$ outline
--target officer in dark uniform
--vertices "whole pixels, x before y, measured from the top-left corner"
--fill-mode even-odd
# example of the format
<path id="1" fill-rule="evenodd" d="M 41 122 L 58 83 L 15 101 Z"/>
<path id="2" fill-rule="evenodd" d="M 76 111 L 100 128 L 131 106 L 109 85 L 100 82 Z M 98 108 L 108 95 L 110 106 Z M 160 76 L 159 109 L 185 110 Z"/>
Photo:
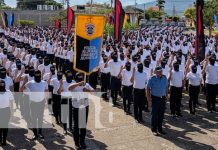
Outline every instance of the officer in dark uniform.
<path id="1" fill-rule="evenodd" d="M 158 132 L 163 135 L 166 134 L 163 130 L 162 128 L 162 124 L 164 116 L 165 104 L 166 99 L 168 99 L 168 95 L 167 91 L 168 83 L 167 77 L 164 75 L 162 75 L 162 68 L 160 67 L 156 67 L 155 70 L 155 75 L 148 81 L 147 88 L 147 98 L 150 103 L 151 105 L 152 103 L 152 112 L 151 125 L 151 129 L 154 135 L 157 136 L 158 134 Z"/>

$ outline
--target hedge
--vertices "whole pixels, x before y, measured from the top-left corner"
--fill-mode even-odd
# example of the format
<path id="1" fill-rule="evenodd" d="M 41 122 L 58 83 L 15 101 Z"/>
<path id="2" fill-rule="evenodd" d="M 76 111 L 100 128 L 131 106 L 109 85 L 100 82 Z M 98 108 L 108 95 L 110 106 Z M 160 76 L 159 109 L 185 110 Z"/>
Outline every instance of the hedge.
<path id="1" fill-rule="evenodd" d="M 34 21 L 28 20 L 18 20 L 17 23 L 18 24 L 22 26 L 34 26 L 35 22 L 34 24 Z"/>

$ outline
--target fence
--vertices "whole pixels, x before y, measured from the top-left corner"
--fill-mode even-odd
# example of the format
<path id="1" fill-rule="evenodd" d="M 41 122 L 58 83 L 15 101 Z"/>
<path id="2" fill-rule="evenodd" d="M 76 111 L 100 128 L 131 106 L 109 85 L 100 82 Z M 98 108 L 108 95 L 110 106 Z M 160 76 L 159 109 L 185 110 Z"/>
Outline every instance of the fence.
<path id="1" fill-rule="evenodd" d="M 14 21 L 16 24 L 17 20 L 30 20 L 34 21 L 35 25 L 42 26 L 55 26 L 55 23 L 50 21 L 49 20 L 50 17 L 53 17 L 58 15 L 59 11 L 50 11 L 28 10 L 10 10 L 6 11 L 0 10 L 0 14 L 1 13 L 5 12 L 9 14 L 12 13 L 14 13 L 15 20 Z M 2 24 L 1 20 L 0 18 L 0 23 Z"/>

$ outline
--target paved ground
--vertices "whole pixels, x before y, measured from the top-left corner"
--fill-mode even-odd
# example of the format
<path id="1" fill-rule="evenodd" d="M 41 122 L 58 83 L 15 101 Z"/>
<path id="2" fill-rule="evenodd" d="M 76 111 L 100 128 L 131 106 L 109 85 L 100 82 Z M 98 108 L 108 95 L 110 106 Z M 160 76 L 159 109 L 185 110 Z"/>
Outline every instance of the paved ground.
<path id="1" fill-rule="evenodd" d="M 208 150 L 218 149 L 218 113 L 206 113 L 204 97 L 201 96 L 200 102 L 204 105 L 198 109 L 195 116 L 188 114 L 187 105 L 188 107 L 187 95 L 184 95 L 183 104 L 184 105 L 183 112 L 184 118 L 172 118 L 169 114 L 169 102 L 167 105 L 164 128 L 167 133 L 167 136 L 157 137 L 153 136 L 150 130 L 150 113 L 144 113 L 145 124 L 136 124 L 132 116 L 128 116 L 123 113 L 122 109 L 113 107 L 107 102 L 101 100 L 101 110 L 99 120 L 105 128 L 97 129 L 95 118 L 97 115 L 96 109 L 99 108 L 92 103 L 90 105 L 90 112 L 87 137 L 86 142 L 89 150 L 105 150 L 103 149 L 117 150 L 175 150 L 179 149 Z M 45 141 L 36 142 L 30 141 L 33 132 L 23 129 L 9 129 L 8 146 L 3 148 L 7 150 L 30 149 L 45 150 L 43 149 L 56 150 L 74 149 L 74 145 L 72 135 L 63 136 L 62 131 L 62 127 L 55 125 L 53 129 L 44 129 Z"/>

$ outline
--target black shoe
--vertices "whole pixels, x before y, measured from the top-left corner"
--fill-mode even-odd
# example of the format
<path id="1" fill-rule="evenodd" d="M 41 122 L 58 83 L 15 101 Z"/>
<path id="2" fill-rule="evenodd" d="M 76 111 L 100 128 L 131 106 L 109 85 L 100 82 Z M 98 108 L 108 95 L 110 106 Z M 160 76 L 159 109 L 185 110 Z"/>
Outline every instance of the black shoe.
<path id="1" fill-rule="evenodd" d="M 39 136 L 40 139 L 44 139 L 44 135 L 40 133 Z"/>
<path id="2" fill-rule="evenodd" d="M 7 142 L 3 142 L 2 144 L 1 142 L 1 146 L 6 146 L 7 144 Z"/>
<path id="3" fill-rule="evenodd" d="M 196 104 L 200 106 L 203 105 L 201 103 L 197 102 Z"/>
<path id="4" fill-rule="evenodd" d="M 157 131 L 162 135 L 166 135 L 166 132 L 162 131 Z"/>
<path id="5" fill-rule="evenodd" d="M 152 132 L 152 133 L 154 136 L 158 136 L 158 132 L 154 132 L 156 131 Z"/>
<path id="6" fill-rule="evenodd" d="M 83 143 L 80 143 L 82 149 L 86 149 L 87 147 L 85 143 L 86 142 L 81 142 Z"/>
<path id="7" fill-rule="evenodd" d="M 39 137 L 34 135 L 31 140 L 34 141 L 38 139 L 38 138 Z"/>
<path id="8" fill-rule="evenodd" d="M 75 144 L 75 149 L 78 150 L 80 149 L 80 145 L 79 144 Z"/>
<path id="9" fill-rule="evenodd" d="M 139 119 L 138 122 L 139 123 L 141 124 L 145 122 L 144 121 L 143 119 Z"/>
<path id="10" fill-rule="evenodd" d="M 216 108 L 213 108 L 212 111 L 217 112 L 218 112 Z"/>
<path id="11" fill-rule="evenodd" d="M 108 101 L 109 99 L 110 98 L 106 97 L 103 99 Z"/>
<path id="12" fill-rule="evenodd" d="M 175 114 L 180 117 L 182 117 L 184 116 L 180 113 Z"/>

